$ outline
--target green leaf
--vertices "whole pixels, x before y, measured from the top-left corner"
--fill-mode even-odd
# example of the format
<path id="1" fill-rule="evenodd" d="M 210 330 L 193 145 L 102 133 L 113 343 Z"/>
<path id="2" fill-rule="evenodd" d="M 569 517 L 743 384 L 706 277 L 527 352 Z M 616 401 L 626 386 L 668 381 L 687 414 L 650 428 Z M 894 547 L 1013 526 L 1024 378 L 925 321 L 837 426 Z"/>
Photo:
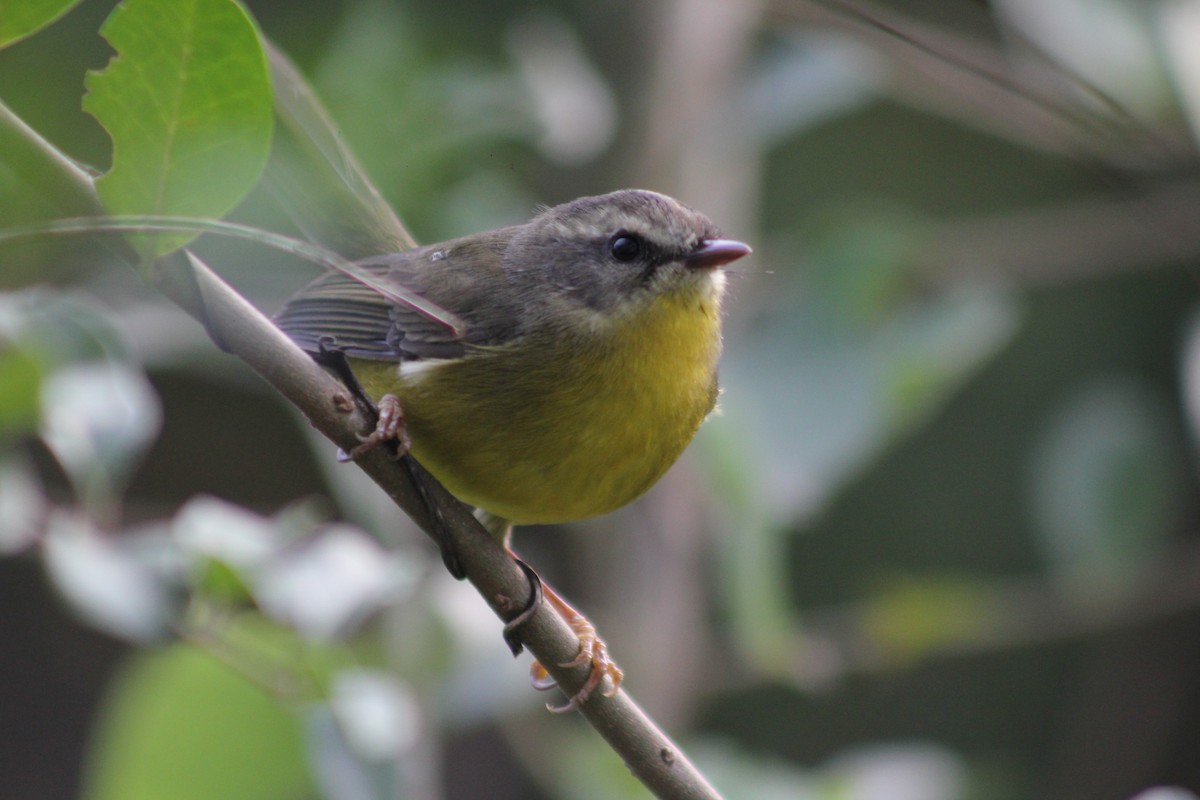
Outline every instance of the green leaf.
<path id="1" fill-rule="evenodd" d="M 298 720 L 261 690 L 205 654 L 189 646 L 178 645 L 168 649 L 139 656 L 124 673 L 107 700 L 95 735 L 83 796 L 87 800 L 212 800 L 247 800 L 309 796 L 311 780 L 305 765 L 303 738 Z"/>
<path id="2" fill-rule="evenodd" d="M 55 21 L 77 4 L 80 0 L 0 0 L 0 48 L 24 39 Z"/>
<path id="3" fill-rule="evenodd" d="M 266 60 L 254 22 L 234 0 L 126 0 L 111 15 L 100 31 L 118 52 L 103 72 L 89 74 L 84 108 L 104 126 L 113 140 L 113 168 L 96 182 L 99 194 L 110 213 L 220 217 L 232 209 L 259 179 L 268 158 L 273 126 L 271 89 Z M 138 244 L 147 255 L 157 256 L 184 245 L 192 237 L 175 235 Z"/>

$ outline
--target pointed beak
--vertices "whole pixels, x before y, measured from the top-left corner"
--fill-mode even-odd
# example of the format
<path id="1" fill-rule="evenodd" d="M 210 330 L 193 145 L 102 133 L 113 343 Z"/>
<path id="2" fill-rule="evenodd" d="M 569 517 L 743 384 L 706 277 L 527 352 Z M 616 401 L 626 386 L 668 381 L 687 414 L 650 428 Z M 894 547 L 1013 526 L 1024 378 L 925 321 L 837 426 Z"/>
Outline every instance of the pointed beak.
<path id="1" fill-rule="evenodd" d="M 701 242 L 699 246 L 684 258 L 683 263 L 688 269 L 707 270 L 714 270 L 743 257 L 751 253 L 752 249 L 747 245 L 739 241 L 724 239 L 709 239 Z"/>

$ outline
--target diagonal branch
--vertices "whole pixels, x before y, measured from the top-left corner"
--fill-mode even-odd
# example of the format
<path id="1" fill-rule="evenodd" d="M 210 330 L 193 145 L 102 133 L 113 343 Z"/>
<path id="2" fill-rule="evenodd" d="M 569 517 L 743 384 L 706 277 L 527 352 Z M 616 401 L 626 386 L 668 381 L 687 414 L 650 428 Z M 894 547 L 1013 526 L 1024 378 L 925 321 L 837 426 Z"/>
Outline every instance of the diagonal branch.
<path id="1" fill-rule="evenodd" d="M 156 288 L 202 324 L 217 346 L 239 358 L 297 407 L 317 430 L 348 452 L 358 441 L 356 434 L 372 426 L 351 400 L 346 390 L 283 334 L 274 324 L 195 256 L 182 251 L 160 259 L 155 272 Z M 680 748 L 652 721 L 623 689 L 610 699 L 595 692 L 580 711 L 626 763 L 630 771 L 657 797 L 672 800 L 720 800 L 720 795 L 697 770 Z M 429 480 L 430 501 L 453 544 L 469 579 L 500 619 L 507 619 L 526 604 L 530 589 L 527 578 L 498 541 L 482 529 L 469 508 L 451 496 L 439 483 Z M 0 103 L 0 141 L 40 180 L 46 180 L 73 211 L 103 217 L 90 175 L 28 128 Z M 520 630 L 521 639 L 568 695 L 574 695 L 588 677 L 589 666 L 558 667 L 574 658 L 580 645 L 574 632 L 547 603 Z M 427 534 L 441 535 L 408 472 L 379 448 L 356 462 Z M 102 239 L 131 263 L 136 263 L 132 249 L 116 236 Z"/>

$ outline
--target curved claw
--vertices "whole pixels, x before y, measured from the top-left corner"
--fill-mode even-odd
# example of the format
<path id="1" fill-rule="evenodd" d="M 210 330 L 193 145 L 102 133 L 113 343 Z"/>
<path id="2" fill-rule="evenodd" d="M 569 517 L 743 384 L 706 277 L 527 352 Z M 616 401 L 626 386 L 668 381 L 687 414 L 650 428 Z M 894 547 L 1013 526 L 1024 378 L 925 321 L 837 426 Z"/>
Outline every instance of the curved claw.
<path id="1" fill-rule="evenodd" d="M 597 656 L 592 660 L 592 669 L 586 682 L 566 703 L 556 706 L 552 704 L 547 704 L 547 709 L 552 713 L 567 713 L 581 708 L 591 696 L 594 691 L 602 685 L 606 677 L 610 679 L 610 685 L 600 693 L 606 697 L 613 697 L 619 689 L 624 677 L 623 672 L 617 664 L 609 658 L 605 648 L 598 648 Z"/>
<path id="2" fill-rule="evenodd" d="M 530 679 L 532 687 L 538 691 L 547 691 L 555 688 L 557 684 L 540 662 L 534 660 L 530 666 Z"/>
<path id="3" fill-rule="evenodd" d="M 620 688 L 624 675 L 623 671 L 609 655 L 606 643 L 599 638 L 594 627 L 587 618 L 569 607 L 568 622 L 579 638 L 581 649 L 574 660 L 559 665 L 565 667 L 591 666 L 588 678 L 580 689 L 562 705 L 547 704 L 547 709 L 553 713 L 565 713 L 580 709 L 607 677 L 611 684 L 601 692 L 604 697 L 613 697 Z M 555 684 L 541 663 L 535 662 L 531 669 L 531 680 L 536 689 L 549 688 Z"/>
<path id="4" fill-rule="evenodd" d="M 377 421 L 374 430 L 365 435 L 358 434 L 359 444 L 348 453 L 349 459 L 355 459 L 382 445 L 394 442 L 397 449 L 396 454 L 397 459 L 411 449 L 411 439 L 406 427 L 402 405 L 395 395 L 388 394 L 382 397 L 377 404 Z"/>
<path id="5" fill-rule="evenodd" d="M 310 354 L 317 363 L 332 371 L 343 383 L 350 394 L 365 411 L 376 419 L 375 429 L 368 435 L 358 435 L 360 444 L 347 453 L 339 449 L 338 461 L 344 463 L 367 453 L 381 445 L 396 442 L 398 456 L 411 450 L 411 441 L 405 425 L 403 410 L 399 400 L 395 395 L 387 394 L 376 404 L 366 392 L 351 366 L 344 350 L 338 347 L 335 337 L 326 335 L 318 338 L 318 352 Z"/>
<path id="6" fill-rule="evenodd" d="M 561 614 L 578 638 L 579 649 L 574 659 L 559 665 L 566 668 L 590 666 L 589 676 L 581 688 L 561 706 L 547 704 L 547 709 L 554 713 L 564 713 L 581 708 L 608 677 L 610 685 L 601 692 L 606 697 L 613 697 L 620 688 L 625 674 L 609 655 L 607 645 L 600 639 L 594 626 L 588 619 L 559 596 L 549 585 L 544 583 L 533 569 L 509 549 L 512 557 L 525 572 L 531 584 L 531 597 L 525 608 L 507 622 L 504 628 L 504 638 L 515 656 L 523 650 L 517 631 L 539 608 L 544 600 Z M 530 667 L 532 687 L 540 691 L 556 687 L 556 682 L 542 664 L 535 660 Z"/>

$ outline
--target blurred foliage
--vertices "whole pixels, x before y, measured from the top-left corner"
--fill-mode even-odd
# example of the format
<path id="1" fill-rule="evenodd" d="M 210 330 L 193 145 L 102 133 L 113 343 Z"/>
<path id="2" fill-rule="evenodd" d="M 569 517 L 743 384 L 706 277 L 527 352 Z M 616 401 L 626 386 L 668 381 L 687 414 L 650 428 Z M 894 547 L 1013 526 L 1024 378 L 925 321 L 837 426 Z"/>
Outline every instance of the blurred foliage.
<path id="1" fill-rule="evenodd" d="M 721 406 L 688 455 L 648 497 L 605 519 L 517 535 L 521 551 L 598 622 L 637 695 L 732 798 L 1188 798 L 1200 785 L 1196 460 L 1200 406 L 1198 129 L 1200 9 L 1195 2 L 1027 0 L 893 2 L 686 0 L 669 3 L 246 2 L 256 25 L 301 64 L 372 180 L 422 242 L 525 219 L 537 206 L 634 184 L 679 195 L 757 250 L 732 276 Z M 0 781 L 7 797 L 603 798 L 641 796 L 621 763 L 579 721 L 547 716 L 475 594 L 442 576 L 437 555 L 351 467 L 344 466 L 267 392 L 92 239 L 45 238 L 0 243 L 0 552 L 0 628 L 10 635 L 0 665 Z M 83 212 L 23 154 L 41 137 L 96 171 L 159 146 L 170 155 L 136 181 L 172 181 L 187 162 L 170 129 L 122 131 L 102 105 L 124 109 L 115 67 L 86 79 L 105 129 L 80 109 L 87 71 L 104 70 L 114 52 L 98 33 L 114 4 L 100 0 L 72 3 L 0 0 L 0 99 L 36 136 L 8 118 L 0 126 L 0 229 Z M 313 274 L 284 253 L 208 235 L 196 249 L 268 311 Z M 233 188 L 204 211 L 295 234 L 278 198 L 254 184 L 267 128 L 255 118 L 242 166 L 227 175 Z M 202 82 L 194 122 L 217 123 L 234 113 L 206 105 L 227 95 Z M 228 86 L 256 51 L 222 62 L 223 37 L 212 69 Z M 124 650 L 63 619 L 60 603 Z M 237 12 L 225 0 L 175 5 Z M 170 90 L 177 69 L 144 75 Z"/>
<path id="2" fill-rule="evenodd" d="M 161 798 L 245 798 L 303 796 L 312 782 L 304 762 L 303 732 L 297 718 L 267 694 L 243 679 L 241 675 L 193 648 L 178 645 L 146 655 L 114 677 L 106 713 L 97 726 L 97 749 L 92 757 L 85 796 L 126 800 Z"/>

